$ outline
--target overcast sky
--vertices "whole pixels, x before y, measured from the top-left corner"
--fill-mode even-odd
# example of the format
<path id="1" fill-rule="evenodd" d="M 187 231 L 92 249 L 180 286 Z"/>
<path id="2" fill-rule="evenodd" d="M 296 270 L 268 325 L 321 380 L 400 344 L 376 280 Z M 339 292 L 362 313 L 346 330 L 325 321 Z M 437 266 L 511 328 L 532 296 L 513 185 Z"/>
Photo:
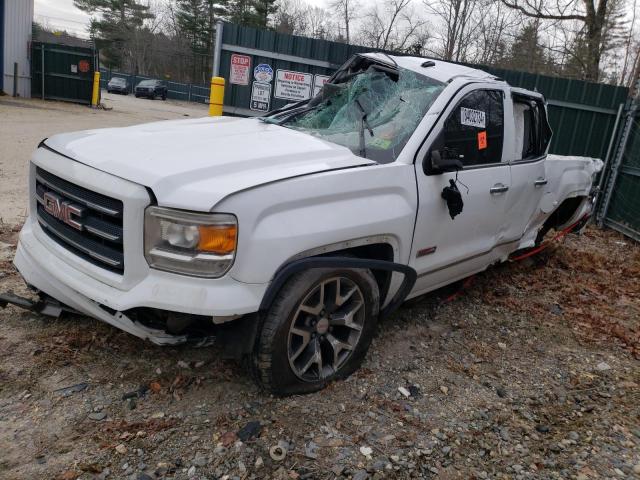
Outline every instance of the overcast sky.
<path id="1" fill-rule="evenodd" d="M 36 21 L 57 29 L 63 29 L 76 34 L 84 36 L 88 36 L 86 29 L 89 19 L 89 15 L 75 8 L 73 4 L 73 0 L 35 0 L 34 5 L 34 16 Z"/>
<path id="2" fill-rule="evenodd" d="M 86 29 L 90 16 L 73 6 L 73 0 L 35 0 L 34 6 L 35 10 L 34 15 L 37 22 L 42 23 L 55 29 L 66 30 L 79 36 L 88 37 Z M 321 6 L 325 4 L 324 0 L 306 0 L 309 4 Z"/>

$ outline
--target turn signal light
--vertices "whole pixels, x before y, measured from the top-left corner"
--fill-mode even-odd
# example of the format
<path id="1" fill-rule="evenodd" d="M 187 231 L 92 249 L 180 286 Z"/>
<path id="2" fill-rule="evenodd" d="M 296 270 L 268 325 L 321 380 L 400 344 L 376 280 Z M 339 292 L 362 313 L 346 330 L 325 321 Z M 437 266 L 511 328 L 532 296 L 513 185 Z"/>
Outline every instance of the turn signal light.
<path id="1" fill-rule="evenodd" d="M 199 237 L 198 250 L 204 252 L 219 254 L 229 254 L 235 252 L 237 237 L 237 225 L 198 225 L 199 233 Z"/>

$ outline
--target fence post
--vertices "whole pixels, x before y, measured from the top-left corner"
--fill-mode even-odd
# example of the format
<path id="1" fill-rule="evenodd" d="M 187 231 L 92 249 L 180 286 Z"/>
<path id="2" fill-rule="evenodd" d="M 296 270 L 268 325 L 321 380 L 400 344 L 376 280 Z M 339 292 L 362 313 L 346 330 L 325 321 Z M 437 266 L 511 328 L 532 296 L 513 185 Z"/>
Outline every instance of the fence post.
<path id="1" fill-rule="evenodd" d="M 220 19 L 216 23 L 214 44 L 213 61 L 212 78 L 219 76 L 222 46 L 223 30 L 223 23 Z"/>
<path id="2" fill-rule="evenodd" d="M 188 101 L 191 102 L 192 96 L 192 84 L 189 84 L 188 93 Z"/>
<path id="3" fill-rule="evenodd" d="M 13 82 L 13 97 L 17 97 L 17 93 L 18 73 L 18 63 L 14 62 Z"/>
<path id="4" fill-rule="evenodd" d="M 41 42 L 41 97 L 43 101 L 45 98 L 45 44 Z"/>
<path id="5" fill-rule="evenodd" d="M 627 110 L 625 114 L 625 121 L 621 136 L 611 164 L 611 170 L 598 216 L 598 224 L 601 228 L 604 225 L 613 193 L 614 192 L 620 166 L 623 159 L 638 106 L 635 102 L 632 102 Z"/>

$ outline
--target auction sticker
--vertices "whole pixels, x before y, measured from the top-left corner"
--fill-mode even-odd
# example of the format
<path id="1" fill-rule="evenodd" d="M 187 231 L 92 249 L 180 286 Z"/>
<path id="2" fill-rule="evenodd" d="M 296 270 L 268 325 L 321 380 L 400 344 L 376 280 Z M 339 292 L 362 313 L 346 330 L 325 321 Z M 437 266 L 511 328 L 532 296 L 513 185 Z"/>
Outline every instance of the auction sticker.
<path id="1" fill-rule="evenodd" d="M 465 108 L 461 106 L 461 124 L 464 125 L 481 128 L 485 128 L 485 112 L 483 111 Z"/>
<path id="2" fill-rule="evenodd" d="M 251 58 L 247 55 L 231 54 L 230 78 L 229 81 L 231 84 L 244 85 L 248 85 L 249 83 L 251 62 Z"/>
<path id="3" fill-rule="evenodd" d="M 322 75 L 315 75 L 314 78 L 314 87 L 313 96 L 316 96 L 320 91 L 326 82 L 329 80 L 330 76 Z"/>
<path id="4" fill-rule="evenodd" d="M 254 77 L 256 81 L 264 83 L 268 83 L 272 81 L 273 77 L 273 70 L 271 66 L 267 64 L 260 64 L 255 67 L 254 72 Z"/>
<path id="5" fill-rule="evenodd" d="M 252 84 L 252 92 L 250 105 L 250 109 L 256 111 L 260 111 L 265 112 L 269 111 L 270 102 L 271 94 L 271 83 L 266 83 L 254 81 Z"/>
<path id="6" fill-rule="evenodd" d="M 308 100 L 311 96 L 313 79 L 313 75 L 309 73 L 298 72 L 285 70 L 277 70 L 276 74 L 275 91 L 274 95 L 276 98 L 289 100 Z"/>

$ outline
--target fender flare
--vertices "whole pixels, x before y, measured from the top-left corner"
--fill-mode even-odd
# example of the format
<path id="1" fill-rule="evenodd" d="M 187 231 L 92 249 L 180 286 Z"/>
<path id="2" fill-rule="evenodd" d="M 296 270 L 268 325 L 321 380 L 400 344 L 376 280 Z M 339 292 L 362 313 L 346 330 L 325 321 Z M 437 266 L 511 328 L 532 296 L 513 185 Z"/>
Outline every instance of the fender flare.
<path id="1" fill-rule="evenodd" d="M 388 261 L 336 256 L 338 257 L 309 257 L 293 261 L 285 265 L 278 270 L 263 297 L 259 310 L 263 312 L 270 308 L 277 294 L 289 278 L 294 274 L 308 269 L 319 268 L 338 268 L 361 269 L 379 270 L 403 273 L 404 277 L 403 281 L 392 299 L 385 308 L 380 310 L 379 317 L 386 317 L 400 306 L 412 289 L 417 279 L 417 273 L 412 267 Z"/>

